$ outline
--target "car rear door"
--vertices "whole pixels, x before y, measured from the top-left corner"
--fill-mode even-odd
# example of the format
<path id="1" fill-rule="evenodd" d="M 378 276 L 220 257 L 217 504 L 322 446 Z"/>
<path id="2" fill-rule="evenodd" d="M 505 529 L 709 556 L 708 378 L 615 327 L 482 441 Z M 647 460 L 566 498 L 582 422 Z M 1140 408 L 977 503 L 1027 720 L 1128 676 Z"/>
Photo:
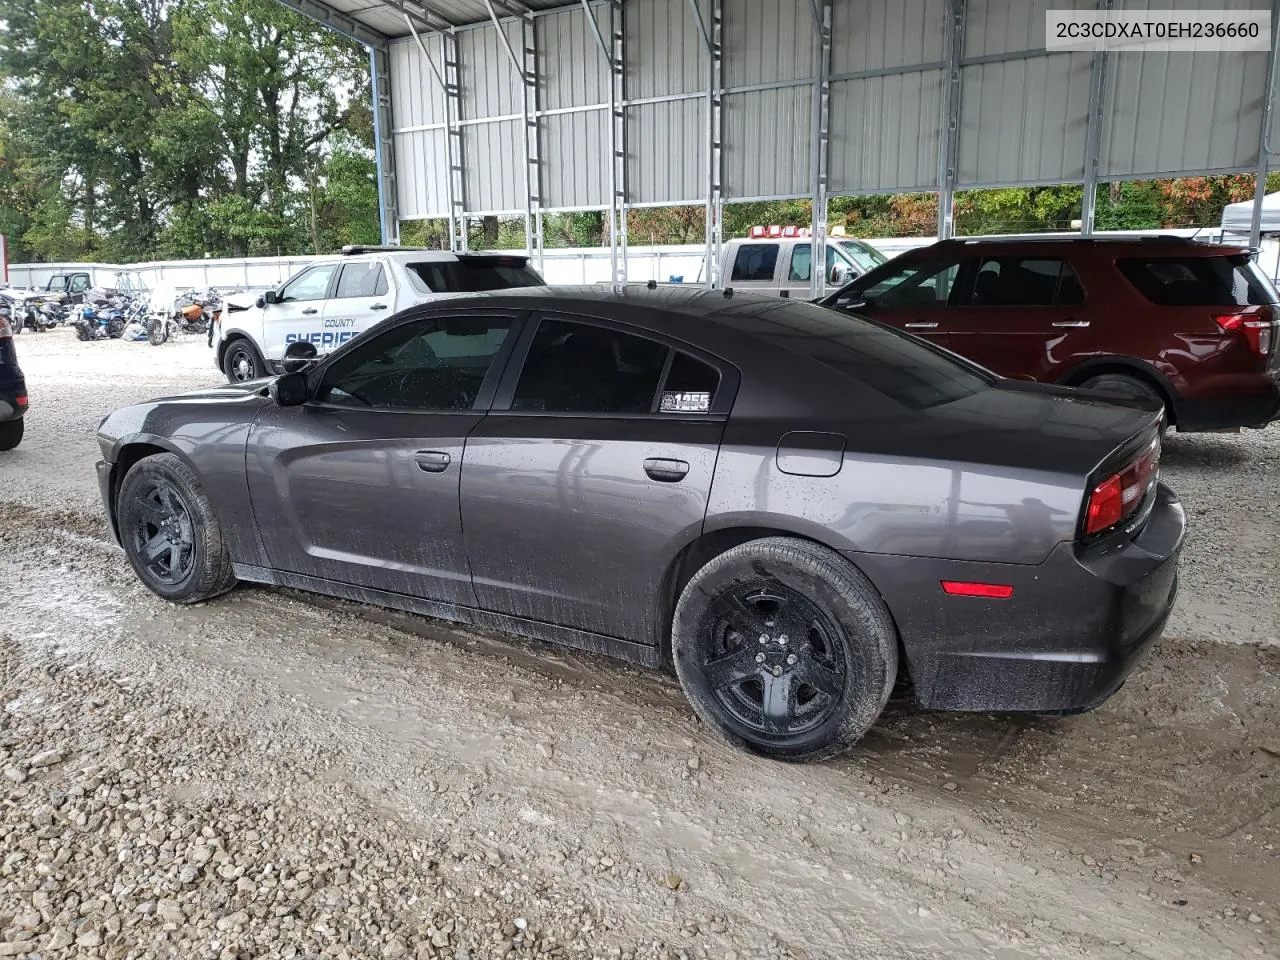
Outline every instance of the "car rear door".
<path id="1" fill-rule="evenodd" d="M 787 244 L 776 242 L 740 242 L 734 251 L 727 278 L 722 278 L 722 285 L 743 291 L 768 295 L 776 295 L 782 287 L 788 266 Z"/>
<path id="2" fill-rule="evenodd" d="M 317 348 L 322 352 L 330 352 L 390 315 L 394 298 L 390 288 L 387 270 L 381 262 L 374 260 L 357 260 L 342 264 L 337 277 L 333 295 L 325 301 L 322 313 L 322 336 Z"/>
<path id="3" fill-rule="evenodd" d="M 943 347 L 950 347 L 951 301 L 966 258 L 956 255 L 949 255 L 912 258 L 904 262 L 896 262 L 854 283 L 833 305 L 837 309 L 847 309 L 921 337 Z"/>
<path id="4" fill-rule="evenodd" d="M 312 342 L 320 353 L 326 353 L 334 346 L 323 347 L 323 311 L 333 288 L 340 264 L 335 262 L 312 265 L 293 277 L 279 289 L 276 302 L 263 307 L 263 352 L 266 359 L 277 361 L 281 359 L 288 344 L 297 341 Z"/>
<path id="5" fill-rule="evenodd" d="M 495 612 L 647 644 L 657 642 L 656 610 L 666 568 L 678 549 L 702 530 L 720 440 L 737 381 L 732 368 L 665 338 L 595 319 L 547 314 L 527 332 L 512 361 L 492 410 L 468 437 L 462 472 L 461 516 L 479 605 Z"/>
<path id="6" fill-rule="evenodd" d="M 1035 254 L 992 253 L 973 258 L 972 268 L 955 292 L 947 324 L 953 351 L 1005 377 L 1013 379 L 1057 380 L 1059 364 L 1082 352 L 1082 343 L 1094 339 L 1084 291 L 1076 270 L 1064 257 Z"/>
<path id="7" fill-rule="evenodd" d="M 462 534 L 458 497 L 463 448 L 468 435 L 482 419 L 519 328 L 518 313 L 462 310 L 450 314 L 405 320 L 354 345 L 312 374 L 313 399 L 300 406 L 264 408 L 254 426 L 247 445 L 247 472 L 255 516 L 271 566 L 284 572 L 468 607 L 475 602 Z"/>

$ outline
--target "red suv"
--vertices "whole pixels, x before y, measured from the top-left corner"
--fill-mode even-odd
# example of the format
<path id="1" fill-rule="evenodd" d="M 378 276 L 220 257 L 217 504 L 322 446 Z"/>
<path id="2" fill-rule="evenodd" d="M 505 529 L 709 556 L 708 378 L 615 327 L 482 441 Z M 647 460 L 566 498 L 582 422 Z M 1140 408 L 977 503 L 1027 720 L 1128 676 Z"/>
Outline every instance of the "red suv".
<path id="1" fill-rule="evenodd" d="M 910 251 L 867 273 L 820 302 L 827 306 L 854 311 L 937 343 L 1003 376 L 1091 388 L 1131 398 L 1164 403 L 1168 420 L 1182 432 L 1259 427 L 1280 417 L 1280 353 L 1276 334 L 1280 295 L 1244 248 L 1206 245 L 1182 238 L 1161 236 L 1117 239 L 1049 239 L 949 240 Z"/>

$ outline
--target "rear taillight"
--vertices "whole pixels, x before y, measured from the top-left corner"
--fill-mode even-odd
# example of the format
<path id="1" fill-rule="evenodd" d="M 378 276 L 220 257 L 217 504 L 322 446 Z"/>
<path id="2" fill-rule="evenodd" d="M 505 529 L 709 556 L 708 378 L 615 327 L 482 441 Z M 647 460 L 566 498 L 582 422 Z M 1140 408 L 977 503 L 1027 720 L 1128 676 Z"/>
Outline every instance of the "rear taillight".
<path id="1" fill-rule="evenodd" d="M 15 405 L 17 408 L 25 410 L 28 406 L 28 397 L 24 394 L 20 394 L 15 399 Z"/>
<path id="2" fill-rule="evenodd" d="M 1156 436 L 1135 460 L 1097 485 L 1089 496 L 1085 518 L 1085 536 L 1092 536 L 1113 528 L 1135 514 L 1158 478 L 1160 451 L 1160 440 Z"/>
<path id="3" fill-rule="evenodd" d="M 0 339 L 8 339 L 12 337 L 12 331 L 8 319 L 4 316 L 0 314 Z"/>
<path id="4" fill-rule="evenodd" d="M 1275 323 L 1267 313 L 1245 313 L 1243 314 L 1222 314 L 1214 317 L 1216 324 L 1223 332 L 1240 333 L 1245 339 L 1252 351 L 1259 357 L 1269 357 L 1273 343 Z"/>

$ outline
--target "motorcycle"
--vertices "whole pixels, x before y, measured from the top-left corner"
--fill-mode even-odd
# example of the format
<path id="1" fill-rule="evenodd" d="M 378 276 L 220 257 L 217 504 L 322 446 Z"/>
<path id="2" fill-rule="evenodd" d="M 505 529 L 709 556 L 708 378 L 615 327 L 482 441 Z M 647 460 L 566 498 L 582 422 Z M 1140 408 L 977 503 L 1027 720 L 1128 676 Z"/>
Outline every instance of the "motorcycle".
<path id="1" fill-rule="evenodd" d="M 79 340 L 86 341 L 109 339 L 119 339 L 129 320 L 127 306 L 131 306 L 120 297 L 85 305 L 81 308 L 77 317 L 72 323 Z"/>
<path id="2" fill-rule="evenodd" d="M 173 311 L 166 315 L 153 315 L 148 321 L 148 338 L 151 345 L 158 346 L 180 334 L 206 334 L 221 316 L 222 302 L 215 292 L 208 291 L 203 293 L 189 294 L 179 299 Z"/>

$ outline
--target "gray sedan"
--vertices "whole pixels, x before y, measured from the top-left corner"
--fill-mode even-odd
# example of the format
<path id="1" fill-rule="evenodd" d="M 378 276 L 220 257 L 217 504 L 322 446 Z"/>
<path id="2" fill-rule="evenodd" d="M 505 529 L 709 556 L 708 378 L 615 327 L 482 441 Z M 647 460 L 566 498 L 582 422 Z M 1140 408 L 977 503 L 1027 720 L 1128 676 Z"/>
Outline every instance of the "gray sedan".
<path id="1" fill-rule="evenodd" d="M 143 583 L 177 604 L 207 600 L 244 581 L 302 589 L 534 637 L 654 666 L 672 664 L 698 716 L 726 739 L 760 753 L 791 761 L 826 757 L 855 742 L 875 721 L 895 684 L 910 678 L 918 703 L 937 710 L 1070 711 L 1094 707 L 1119 687 L 1140 652 L 1158 637 L 1173 602 L 1185 518 L 1176 497 L 1158 481 L 1160 411 L 1117 405 L 1087 393 L 998 379 L 949 353 L 874 323 L 806 304 L 711 291 L 526 289 L 450 300 L 404 311 L 318 362 L 296 344 L 281 376 L 121 408 L 101 424 L 99 482 L 111 524 Z"/>

